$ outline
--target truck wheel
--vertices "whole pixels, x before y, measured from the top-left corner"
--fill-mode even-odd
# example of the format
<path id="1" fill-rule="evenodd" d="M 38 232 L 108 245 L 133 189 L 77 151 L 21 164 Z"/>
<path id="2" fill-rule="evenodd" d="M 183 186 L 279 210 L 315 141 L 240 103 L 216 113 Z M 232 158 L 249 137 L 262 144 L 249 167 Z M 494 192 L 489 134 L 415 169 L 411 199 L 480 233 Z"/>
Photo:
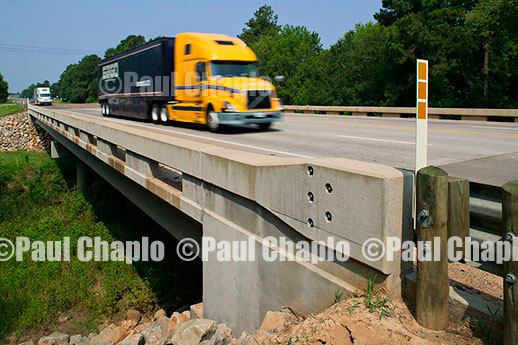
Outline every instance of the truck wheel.
<path id="1" fill-rule="evenodd" d="M 102 116 L 106 116 L 106 105 L 107 104 L 103 103 L 101 105 L 101 112 Z"/>
<path id="2" fill-rule="evenodd" d="M 217 132 L 219 131 L 221 127 L 217 113 L 212 109 L 208 109 L 206 117 L 206 121 L 209 131 L 213 132 Z"/>
<path id="3" fill-rule="evenodd" d="M 105 106 L 105 116 L 109 116 L 110 114 L 110 108 L 108 103 L 106 103 Z"/>
<path id="4" fill-rule="evenodd" d="M 158 124 L 159 122 L 160 110 L 159 106 L 155 104 L 155 105 L 152 106 L 151 114 L 151 118 L 153 122 L 154 123 Z"/>
<path id="5" fill-rule="evenodd" d="M 271 122 L 267 122 L 263 123 L 259 123 L 258 126 L 261 131 L 265 131 L 269 129 L 271 126 Z"/>
<path id="6" fill-rule="evenodd" d="M 168 110 L 166 106 L 165 105 L 161 107 L 160 112 L 160 121 L 163 125 L 167 125 L 169 122 L 168 114 Z"/>

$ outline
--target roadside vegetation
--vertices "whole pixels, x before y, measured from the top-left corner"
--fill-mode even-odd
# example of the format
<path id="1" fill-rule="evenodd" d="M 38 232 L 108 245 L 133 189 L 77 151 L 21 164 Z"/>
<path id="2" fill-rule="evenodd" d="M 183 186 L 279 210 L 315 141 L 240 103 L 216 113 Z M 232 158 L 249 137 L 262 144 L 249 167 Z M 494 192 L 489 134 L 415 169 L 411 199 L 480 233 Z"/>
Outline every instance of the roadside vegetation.
<path id="1" fill-rule="evenodd" d="M 15 241 L 16 237 L 27 237 L 32 241 L 62 241 L 64 236 L 70 237 L 71 258 L 69 262 L 34 262 L 29 251 L 21 262 L 11 259 L 0 264 L 0 342 L 7 337 L 19 337 L 63 329 L 71 334 L 79 333 L 86 334 L 108 318 L 112 319 L 129 308 L 135 308 L 143 313 L 151 313 L 159 307 L 178 308 L 185 300 L 196 301 L 200 292 L 191 278 L 196 276 L 192 267 L 185 268 L 186 272 L 167 253 L 165 261 L 158 263 L 142 263 L 130 265 L 120 262 L 81 262 L 77 257 L 76 246 L 78 238 L 82 236 L 98 237 L 109 242 L 116 239 L 123 241 L 149 236 L 151 241 L 161 239 L 169 246 L 167 235 L 133 206 L 109 189 L 101 182 L 92 184 L 92 192 L 85 197 L 74 188 L 64 176 L 74 177 L 74 161 L 68 159 L 52 160 L 46 153 L 6 152 L 0 154 L 0 237 Z M 189 274 L 187 278 L 177 279 L 180 274 Z M 96 200 L 93 208 L 89 200 Z M 183 284 L 193 287 L 189 291 Z"/>
<path id="2" fill-rule="evenodd" d="M 17 113 L 22 112 L 26 109 L 19 105 L 7 104 L 5 105 L 0 105 L 0 117 L 1 117 Z"/>
<path id="3" fill-rule="evenodd" d="M 278 93 L 284 104 L 305 105 L 359 105 L 382 106 L 415 106 L 415 59 L 429 59 L 430 66 L 430 106 L 445 107 L 473 107 L 518 108 L 518 66 L 518 20 L 518 2 L 502 0 L 417 1 L 384 0 L 379 11 L 374 14 L 371 22 L 356 25 L 355 29 L 344 33 L 340 39 L 329 47 L 323 47 L 319 34 L 303 26 L 279 25 L 274 9 L 267 5 L 260 7 L 246 24 L 240 36 L 258 55 L 260 74 L 273 79 L 275 75 L 285 75 L 285 81 L 276 85 Z M 102 58 L 96 55 L 88 55 L 75 64 L 68 66 L 57 83 L 42 82 L 38 86 L 50 86 L 54 95 L 75 103 L 91 102 L 97 100 L 97 63 Z M 104 59 L 147 42 L 142 35 L 129 35 L 117 47 L 106 49 Z M 36 84 L 32 84 L 21 96 L 30 97 Z"/>
<path id="4" fill-rule="evenodd" d="M 0 103 L 4 103 L 8 101 L 8 95 L 9 97 L 8 88 L 8 84 L 4 79 L 1 73 L 0 74 Z"/>

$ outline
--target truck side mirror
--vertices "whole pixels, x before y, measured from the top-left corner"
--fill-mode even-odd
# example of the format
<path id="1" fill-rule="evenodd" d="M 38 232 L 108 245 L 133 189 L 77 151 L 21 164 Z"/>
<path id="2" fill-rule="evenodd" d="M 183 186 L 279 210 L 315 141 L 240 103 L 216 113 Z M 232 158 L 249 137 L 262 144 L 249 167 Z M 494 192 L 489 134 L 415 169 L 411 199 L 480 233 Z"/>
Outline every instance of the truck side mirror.
<path id="1" fill-rule="evenodd" d="M 276 82 L 281 83 L 285 80 L 285 76 L 281 75 L 277 76 L 275 76 L 274 79 Z"/>

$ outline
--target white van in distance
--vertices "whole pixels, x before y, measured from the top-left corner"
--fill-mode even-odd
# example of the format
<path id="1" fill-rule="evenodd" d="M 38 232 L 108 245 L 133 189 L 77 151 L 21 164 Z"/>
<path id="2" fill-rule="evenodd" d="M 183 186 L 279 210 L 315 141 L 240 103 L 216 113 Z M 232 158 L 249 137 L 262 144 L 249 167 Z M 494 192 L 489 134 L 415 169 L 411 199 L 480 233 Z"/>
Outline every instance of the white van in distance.
<path id="1" fill-rule="evenodd" d="M 51 96 L 50 89 L 49 87 L 37 87 L 34 91 L 34 104 L 37 105 L 52 105 L 52 100 Z"/>

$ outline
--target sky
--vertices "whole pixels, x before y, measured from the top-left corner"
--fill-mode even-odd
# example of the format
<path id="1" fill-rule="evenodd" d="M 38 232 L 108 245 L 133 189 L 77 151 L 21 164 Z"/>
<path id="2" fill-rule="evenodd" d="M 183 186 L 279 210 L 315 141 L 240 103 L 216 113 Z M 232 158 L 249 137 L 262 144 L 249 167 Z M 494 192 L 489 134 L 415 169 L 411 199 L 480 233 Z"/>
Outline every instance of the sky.
<path id="1" fill-rule="evenodd" d="M 172 36 L 182 32 L 200 32 L 221 33 L 233 36 L 240 34 L 245 24 L 259 7 L 265 4 L 270 5 L 278 16 L 278 24 L 302 25 L 319 33 L 324 48 L 329 47 L 357 24 L 374 21 L 373 16 L 381 7 L 381 0 L 218 0 L 179 0 L 90 0 L 86 1 L 64 0 L 31 1 L 27 0 L 2 0 L 0 4 L 0 72 L 9 84 L 9 92 L 20 92 L 34 82 L 57 81 L 67 65 L 78 62 L 83 56 L 94 53 L 103 58 L 105 49 L 113 47 L 130 34 L 143 35 L 148 39 L 160 36 Z M 60 48 L 50 50 L 41 48 Z"/>

